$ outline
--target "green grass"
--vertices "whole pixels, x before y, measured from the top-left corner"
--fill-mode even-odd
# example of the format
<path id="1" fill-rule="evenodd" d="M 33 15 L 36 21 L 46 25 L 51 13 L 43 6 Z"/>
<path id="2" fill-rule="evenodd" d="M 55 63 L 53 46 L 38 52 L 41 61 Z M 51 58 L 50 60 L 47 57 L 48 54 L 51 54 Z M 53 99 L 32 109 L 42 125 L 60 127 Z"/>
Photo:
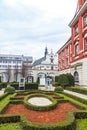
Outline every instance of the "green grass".
<path id="1" fill-rule="evenodd" d="M 9 100 L 12 95 L 13 94 L 10 94 L 4 98 L 0 101 L 0 108 L 2 106 L 9 101 Z"/>
<path id="2" fill-rule="evenodd" d="M 76 127 L 77 125 L 76 130 L 87 130 L 87 119 L 80 119 L 76 120 Z"/>
<path id="3" fill-rule="evenodd" d="M 0 130 L 22 130 L 21 125 L 20 127 L 20 123 L 8 123 L 10 124 L 7 123 L 5 124 L 1 124 L 0 126 Z"/>

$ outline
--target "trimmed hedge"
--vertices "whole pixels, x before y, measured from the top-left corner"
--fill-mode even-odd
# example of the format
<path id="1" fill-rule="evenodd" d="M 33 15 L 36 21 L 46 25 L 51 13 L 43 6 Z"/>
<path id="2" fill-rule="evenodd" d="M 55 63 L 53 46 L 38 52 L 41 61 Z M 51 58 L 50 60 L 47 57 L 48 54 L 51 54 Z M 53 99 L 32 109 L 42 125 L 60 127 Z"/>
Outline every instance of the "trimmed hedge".
<path id="1" fill-rule="evenodd" d="M 20 122 L 22 127 L 24 128 L 22 129 L 29 130 L 74 130 L 76 129 L 76 125 L 75 118 L 78 119 L 80 119 L 87 118 L 87 111 L 82 111 L 70 112 L 71 111 L 67 112 L 66 119 L 64 122 L 52 124 L 35 124 L 29 121 L 28 122 L 24 115 L 0 115 L 0 123 L 9 123 L 16 122 Z M 4 109 L 3 111 L 7 108 L 10 103 L 14 103 L 16 104 L 21 102 L 17 101 L 11 101 L 2 109 Z M 60 100 L 60 102 L 63 102 L 63 100 Z"/>
<path id="2" fill-rule="evenodd" d="M 3 123 L 9 123 L 16 122 L 20 122 L 20 115 L 2 115 L 4 116 L 0 115 L 0 124 Z"/>
<path id="3" fill-rule="evenodd" d="M 87 89 L 86 88 L 76 87 L 66 87 L 66 90 L 68 90 L 80 93 L 87 95 Z"/>
<path id="4" fill-rule="evenodd" d="M 5 116 L 1 115 L 0 118 L 0 122 L 1 124 L 6 123 L 20 122 L 21 125 L 23 129 L 28 130 L 75 130 L 75 125 L 76 127 L 75 122 L 75 118 L 73 113 L 72 112 L 68 112 L 67 114 L 67 118 L 66 121 L 60 123 L 50 124 L 35 124 L 31 122 L 27 121 L 27 120 L 24 115 L 3 115 Z"/>
<path id="5" fill-rule="evenodd" d="M 58 92 L 62 92 L 63 91 L 63 87 L 59 86 L 55 87 L 55 90 L 53 91 Z"/>
<path id="6" fill-rule="evenodd" d="M 33 94 L 29 95 L 26 97 L 25 97 L 24 101 L 24 105 L 28 108 L 32 110 L 39 111 L 46 111 L 51 110 L 55 108 L 56 108 L 57 104 L 57 101 L 51 97 L 47 95 L 43 94 L 38 94 L 40 93 L 36 94 Z M 48 99 L 53 103 L 45 106 L 37 106 L 32 104 L 28 102 L 28 98 L 29 99 L 33 97 L 44 97 Z"/>
<path id="7" fill-rule="evenodd" d="M 76 127 L 75 122 L 75 118 L 73 113 L 72 112 L 68 112 L 67 115 L 66 119 L 67 117 L 66 121 L 60 123 L 50 124 L 35 124 L 26 120 L 27 119 L 23 116 L 22 115 L 21 121 L 22 125 L 25 130 L 75 130 Z"/>
<path id="8" fill-rule="evenodd" d="M 87 100 L 76 96 L 68 93 L 63 92 L 64 94 L 80 102 L 87 105 Z"/>
<path id="9" fill-rule="evenodd" d="M 27 121 L 26 117 L 23 115 L 0 115 L 0 124 L 7 123 L 20 122 L 21 125 L 23 129 L 28 130 L 75 130 L 76 128 L 76 123 L 75 119 L 82 119 L 87 118 L 87 111 L 79 111 L 77 112 L 68 112 L 66 117 L 66 121 L 60 123 L 50 124 L 35 124 L 29 121 Z"/>
<path id="10" fill-rule="evenodd" d="M 0 91 L 2 88 L 6 88 L 7 87 L 7 83 L 3 82 L 1 82 L 0 85 Z"/>
<path id="11" fill-rule="evenodd" d="M 77 111 L 79 112 L 74 112 L 75 118 L 78 119 L 83 119 L 87 118 L 87 111 Z"/>
<path id="12" fill-rule="evenodd" d="M 38 89 L 38 83 L 25 83 L 25 90 L 26 90 L 30 89 L 28 90 L 32 89 L 30 90 L 34 89 Z M 19 83 L 10 83 L 11 87 L 12 86 L 17 90 L 19 90 Z M 20 87 L 20 89 L 23 89 L 23 87 Z"/>

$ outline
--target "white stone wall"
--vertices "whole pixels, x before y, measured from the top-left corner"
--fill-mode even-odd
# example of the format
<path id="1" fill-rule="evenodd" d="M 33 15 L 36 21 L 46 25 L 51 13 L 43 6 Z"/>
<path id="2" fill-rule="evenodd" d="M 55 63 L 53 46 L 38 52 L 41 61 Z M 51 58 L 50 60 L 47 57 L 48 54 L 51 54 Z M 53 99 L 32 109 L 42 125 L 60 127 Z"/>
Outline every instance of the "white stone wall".
<path id="1" fill-rule="evenodd" d="M 78 63 L 82 63 L 82 65 L 75 67 L 77 68 L 74 67 L 70 69 L 70 71 L 72 74 L 73 76 L 74 74 L 74 72 L 77 71 L 79 75 L 79 85 L 82 86 L 87 86 L 87 58 L 83 58 L 85 59 L 82 59 L 71 64 L 72 66 L 78 64 Z"/>

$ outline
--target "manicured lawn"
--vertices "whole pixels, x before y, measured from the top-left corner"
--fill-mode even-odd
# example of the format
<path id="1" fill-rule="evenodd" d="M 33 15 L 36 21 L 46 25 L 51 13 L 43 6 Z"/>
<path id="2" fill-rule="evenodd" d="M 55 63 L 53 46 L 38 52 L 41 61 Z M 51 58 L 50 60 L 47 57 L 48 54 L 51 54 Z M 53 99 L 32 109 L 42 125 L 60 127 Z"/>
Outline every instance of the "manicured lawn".
<path id="1" fill-rule="evenodd" d="M 1 124 L 0 126 L 0 130 L 22 130 L 22 129 L 19 123 L 10 123 L 8 124 Z"/>
<path id="2" fill-rule="evenodd" d="M 87 130 L 87 119 L 78 119 L 77 121 L 76 119 L 76 123 L 77 127 L 76 130 Z"/>
<path id="3" fill-rule="evenodd" d="M 10 94 L 4 98 L 0 101 L 0 108 L 2 106 L 9 101 L 9 100 L 12 95 L 13 94 Z"/>

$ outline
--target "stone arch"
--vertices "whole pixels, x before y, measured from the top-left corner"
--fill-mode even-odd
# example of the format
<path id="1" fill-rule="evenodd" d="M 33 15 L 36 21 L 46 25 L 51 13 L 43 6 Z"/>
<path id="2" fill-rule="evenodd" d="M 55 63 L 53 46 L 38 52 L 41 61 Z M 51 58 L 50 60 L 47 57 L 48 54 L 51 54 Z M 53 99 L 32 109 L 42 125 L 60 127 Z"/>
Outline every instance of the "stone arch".
<path id="1" fill-rule="evenodd" d="M 46 74 L 43 72 L 39 72 L 37 75 L 37 77 L 42 78 L 42 77 L 46 77 Z"/>
<path id="2" fill-rule="evenodd" d="M 28 75 L 25 77 L 25 81 L 28 82 L 32 83 L 34 81 L 34 77 L 32 75 Z"/>
<path id="3" fill-rule="evenodd" d="M 74 73 L 74 78 L 75 84 L 78 83 L 79 83 L 79 74 L 76 70 Z"/>

